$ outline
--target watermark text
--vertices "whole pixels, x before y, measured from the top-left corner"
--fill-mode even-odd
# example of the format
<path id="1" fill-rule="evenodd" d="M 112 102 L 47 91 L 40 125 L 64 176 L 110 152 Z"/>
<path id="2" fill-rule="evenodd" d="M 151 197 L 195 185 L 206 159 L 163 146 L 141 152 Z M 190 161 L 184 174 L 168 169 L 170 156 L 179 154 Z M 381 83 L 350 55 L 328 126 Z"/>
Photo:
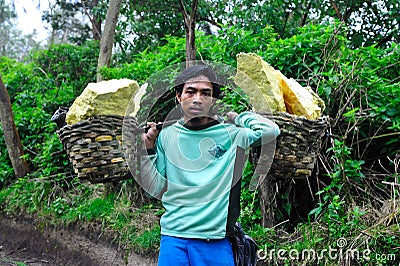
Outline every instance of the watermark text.
<path id="1" fill-rule="evenodd" d="M 332 260 L 345 260 L 368 261 L 372 259 L 379 262 L 392 261 L 396 260 L 396 254 L 372 254 L 372 251 L 368 248 L 361 250 L 354 248 L 354 249 L 347 247 L 347 242 L 345 238 L 339 238 L 336 243 L 336 247 L 329 246 L 326 248 L 320 250 L 310 249 L 304 249 L 300 250 L 296 249 L 267 249 L 266 245 L 265 248 L 258 250 L 257 255 L 260 260 L 277 261 L 309 261 L 318 262 Z"/>

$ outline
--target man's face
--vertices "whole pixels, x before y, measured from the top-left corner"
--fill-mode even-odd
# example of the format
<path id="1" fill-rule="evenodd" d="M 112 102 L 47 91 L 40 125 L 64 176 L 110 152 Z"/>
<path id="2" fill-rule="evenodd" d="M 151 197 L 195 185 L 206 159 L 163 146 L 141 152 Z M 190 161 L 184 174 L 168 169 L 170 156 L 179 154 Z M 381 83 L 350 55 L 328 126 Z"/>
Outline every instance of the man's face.
<path id="1" fill-rule="evenodd" d="M 183 87 L 182 94 L 176 94 L 176 97 L 179 103 L 180 102 L 185 120 L 188 121 L 195 117 L 208 117 L 210 114 L 210 109 L 215 102 L 212 97 L 213 88 L 211 83 L 209 79 L 205 76 L 202 75 L 197 77 L 190 79 L 185 83 Z"/>

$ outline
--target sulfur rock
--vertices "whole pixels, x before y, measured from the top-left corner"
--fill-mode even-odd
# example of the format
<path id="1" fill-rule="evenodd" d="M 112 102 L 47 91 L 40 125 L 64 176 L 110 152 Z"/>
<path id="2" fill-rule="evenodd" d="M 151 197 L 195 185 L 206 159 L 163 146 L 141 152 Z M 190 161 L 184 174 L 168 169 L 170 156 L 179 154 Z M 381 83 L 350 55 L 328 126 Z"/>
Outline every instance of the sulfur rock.
<path id="1" fill-rule="evenodd" d="M 89 83 L 80 96 L 77 97 L 71 106 L 66 116 L 66 122 L 69 124 L 74 124 L 93 116 L 100 115 L 108 115 L 125 116 L 127 106 L 132 97 L 134 96 L 139 87 L 138 83 L 136 81 L 127 79 L 115 79 L 111 80 L 95 83 Z"/>
<path id="2" fill-rule="evenodd" d="M 148 83 L 144 83 L 137 91 L 131 100 L 127 109 L 127 114 L 128 112 L 130 116 L 136 116 L 140 109 L 141 100 L 144 95 L 145 95 L 147 88 L 149 84 Z"/>
<path id="3" fill-rule="evenodd" d="M 249 97 L 250 102 L 257 111 L 278 112 L 286 112 L 286 109 L 282 92 L 278 85 L 279 78 L 282 74 L 267 63 L 268 62 L 263 61 L 261 57 L 252 53 L 241 53 L 237 55 L 237 72 L 234 78 L 235 83 L 242 89 L 244 90 Z"/>
<path id="4" fill-rule="evenodd" d="M 299 116 L 303 116 L 310 120 L 314 120 L 321 116 L 325 106 L 323 100 L 309 87 L 303 87 L 294 79 L 285 77 L 280 71 L 275 69 L 258 55 L 251 53 L 241 53 L 237 55 L 237 73 L 234 79 L 235 83 L 247 93 L 251 103 L 256 111 L 285 112 Z"/>
<path id="5" fill-rule="evenodd" d="M 301 86 L 297 81 L 291 78 L 289 79 L 283 76 L 279 80 L 279 85 L 283 92 L 285 102 L 288 113 L 300 116 L 303 116 L 310 120 L 314 120 L 318 118 L 322 115 L 322 112 L 325 108 L 325 104 L 321 98 L 308 86 L 306 87 Z"/>

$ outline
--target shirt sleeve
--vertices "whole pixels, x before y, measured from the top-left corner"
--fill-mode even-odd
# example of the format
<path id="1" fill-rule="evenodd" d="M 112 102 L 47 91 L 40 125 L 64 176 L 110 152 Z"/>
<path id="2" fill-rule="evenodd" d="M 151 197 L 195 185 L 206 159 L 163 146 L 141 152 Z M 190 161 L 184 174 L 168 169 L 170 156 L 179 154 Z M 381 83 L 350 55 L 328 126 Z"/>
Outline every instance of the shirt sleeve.
<path id="1" fill-rule="evenodd" d="M 156 148 L 153 150 L 148 150 L 146 155 L 142 155 L 140 159 L 140 177 L 138 182 L 144 189 L 148 193 L 154 197 L 160 199 L 165 191 L 167 187 L 166 172 L 166 160 L 164 151 L 162 147 L 159 134 L 156 143 Z"/>
<path id="2" fill-rule="evenodd" d="M 238 126 L 243 127 L 245 135 L 243 141 L 243 148 L 247 148 L 251 146 L 258 146 L 267 144 L 275 140 L 280 133 L 278 125 L 271 120 L 258 114 L 251 112 L 243 112 L 236 117 L 234 122 Z"/>

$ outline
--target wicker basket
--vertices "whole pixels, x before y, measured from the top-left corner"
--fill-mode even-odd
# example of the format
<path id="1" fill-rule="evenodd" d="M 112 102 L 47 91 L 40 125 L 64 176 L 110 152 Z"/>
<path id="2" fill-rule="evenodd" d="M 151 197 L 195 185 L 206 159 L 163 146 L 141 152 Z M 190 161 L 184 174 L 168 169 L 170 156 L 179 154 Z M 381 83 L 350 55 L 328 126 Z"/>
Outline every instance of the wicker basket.
<path id="1" fill-rule="evenodd" d="M 320 150 L 323 136 L 324 136 L 329 125 L 329 119 L 325 116 L 315 120 L 309 120 L 303 117 L 294 116 L 286 113 L 281 113 L 274 117 L 274 121 L 278 124 L 281 129 L 281 134 L 277 139 L 277 147 L 270 175 L 276 178 L 305 178 L 309 177 L 314 169 L 318 154 Z"/>
<path id="2" fill-rule="evenodd" d="M 310 120 L 304 117 L 295 116 L 287 113 L 275 113 L 272 118 L 276 124 L 280 127 L 281 133 L 277 139 L 275 153 L 271 164 L 271 158 L 264 158 L 259 155 L 259 151 L 253 151 L 251 157 L 259 166 L 270 165 L 269 171 L 266 177 L 260 185 L 261 201 L 262 223 L 264 227 L 272 227 L 280 222 L 285 211 L 283 205 L 289 201 L 298 205 L 305 205 L 305 201 L 309 201 L 303 186 L 301 185 L 306 184 L 311 190 L 309 177 L 313 174 L 321 147 L 323 138 L 329 126 L 329 117 L 322 117 L 316 120 Z M 262 115 L 271 118 L 271 115 L 261 114 Z M 289 197 L 282 200 L 282 195 Z M 301 190 L 294 194 L 300 187 Z M 312 195 L 316 191 L 310 191 Z M 289 217 L 284 218 L 289 220 Z"/>
<path id="3" fill-rule="evenodd" d="M 107 182 L 130 178 L 131 176 L 127 163 L 124 156 L 122 141 L 122 129 L 125 118 L 118 116 L 94 116 L 72 125 L 67 125 L 59 129 L 57 133 L 68 155 L 69 159 L 73 166 L 75 172 L 80 180 L 85 180 L 94 183 Z M 129 118 L 130 126 L 137 129 L 137 123 L 135 118 Z"/>
<path id="4" fill-rule="evenodd" d="M 325 116 L 315 120 L 310 120 L 304 117 L 296 116 L 283 112 L 281 113 L 275 113 L 272 118 L 270 114 L 260 114 L 266 117 L 273 119 L 275 123 L 279 126 L 281 133 L 277 138 L 275 154 L 268 175 L 273 179 L 288 179 L 292 178 L 301 179 L 311 176 L 319 152 L 321 147 L 321 139 L 324 136 L 329 125 L 329 119 Z M 252 157 L 260 164 L 262 164 L 262 158 L 259 158 L 259 150 L 254 150 Z"/>

